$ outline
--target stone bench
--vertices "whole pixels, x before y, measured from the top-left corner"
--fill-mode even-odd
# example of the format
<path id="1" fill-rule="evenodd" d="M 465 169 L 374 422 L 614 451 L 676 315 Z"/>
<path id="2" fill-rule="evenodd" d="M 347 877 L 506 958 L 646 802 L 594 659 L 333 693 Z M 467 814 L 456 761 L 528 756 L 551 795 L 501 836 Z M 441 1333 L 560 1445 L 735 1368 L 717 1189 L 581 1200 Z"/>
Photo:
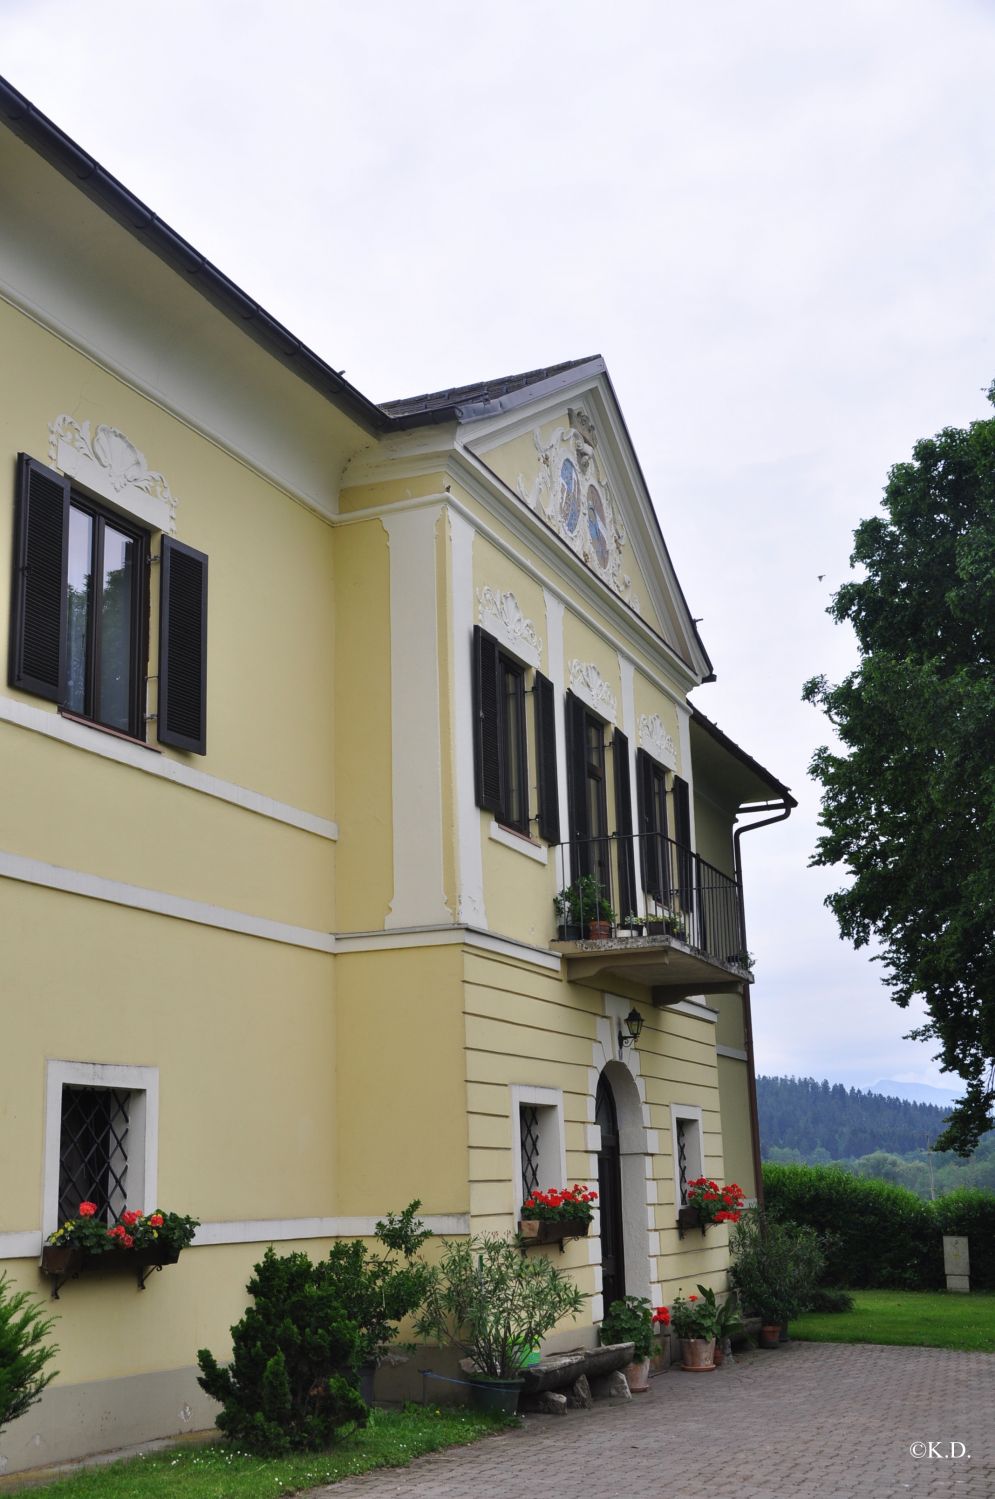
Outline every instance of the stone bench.
<path id="1" fill-rule="evenodd" d="M 520 1404 L 524 1411 L 565 1414 L 568 1407 L 590 1408 L 595 1398 L 630 1399 L 629 1389 L 621 1370 L 633 1361 L 634 1345 L 630 1342 L 587 1349 L 581 1349 L 548 1357 L 522 1370 L 524 1386 Z"/>

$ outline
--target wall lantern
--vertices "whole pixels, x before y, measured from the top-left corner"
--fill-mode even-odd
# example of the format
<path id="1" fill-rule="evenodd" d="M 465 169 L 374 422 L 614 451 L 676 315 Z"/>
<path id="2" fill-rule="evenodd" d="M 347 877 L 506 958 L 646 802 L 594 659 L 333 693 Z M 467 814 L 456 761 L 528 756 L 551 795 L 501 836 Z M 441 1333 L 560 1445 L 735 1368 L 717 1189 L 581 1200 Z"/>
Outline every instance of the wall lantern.
<path id="1" fill-rule="evenodd" d="M 620 1054 L 624 1047 L 631 1045 L 635 1046 L 643 1029 L 644 1019 L 634 1005 L 628 1014 L 620 1025 L 618 1033 L 618 1044 Z M 628 1034 L 624 1034 L 622 1027 L 623 1025 Z"/>

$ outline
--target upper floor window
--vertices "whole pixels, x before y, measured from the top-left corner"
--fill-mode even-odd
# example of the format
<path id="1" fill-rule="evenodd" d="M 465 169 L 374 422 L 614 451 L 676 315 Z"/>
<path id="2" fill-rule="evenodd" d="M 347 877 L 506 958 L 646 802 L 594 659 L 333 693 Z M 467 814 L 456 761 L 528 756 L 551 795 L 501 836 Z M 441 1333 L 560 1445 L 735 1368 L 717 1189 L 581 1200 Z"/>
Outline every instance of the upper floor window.
<path id="1" fill-rule="evenodd" d="M 499 823 L 527 835 L 531 826 L 529 744 L 525 699 L 529 693 L 526 667 L 503 650 L 496 639 L 476 625 L 473 636 L 473 685 L 475 794 L 477 806 L 492 812 Z M 559 827 L 553 686 L 538 670 L 533 675 L 536 808 L 535 818 L 540 836 L 553 844 L 559 841 Z"/>
<path id="2" fill-rule="evenodd" d="M 143 732 L 146 613 L 147 536 L 74 494 L 70 501 L 67 582 L 67 674 L 65 706 L 73 712 L 138 738 Z"/>
<path id="3" fill-rule="evenodd" d="M 9 683 L 102 726 L 144 739 L 148 641 L 148 535 L 142 528 L 72 488 L 67 478 L 23 454 L 19 458 L 13 563 Z M 206 636 L 207 556 L 164 535 L 161 542 L 157 731 L 158 741 L 196 753 L 206 753 Z"/>

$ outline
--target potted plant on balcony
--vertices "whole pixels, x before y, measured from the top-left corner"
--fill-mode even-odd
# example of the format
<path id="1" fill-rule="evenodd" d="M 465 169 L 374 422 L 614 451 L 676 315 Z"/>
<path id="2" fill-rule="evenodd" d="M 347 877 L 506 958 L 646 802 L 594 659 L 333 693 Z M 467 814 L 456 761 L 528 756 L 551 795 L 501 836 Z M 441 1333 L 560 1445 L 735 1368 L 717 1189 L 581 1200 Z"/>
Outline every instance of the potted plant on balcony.
<path id="1" fill-rule="evenodd" d="M 629 1295 L 611 1303 L 600 1326 L 598 1335 L 600 1345 L 612 1345 L 631 1342 L 634 1346 L 632 1362 L 623 1370 L 631 1394 L 648 1391 L 649 1362 L 654 1347 L 653 1330 L 656 1317 L 647 1299 Z"/>
<path id="2" fill-rule="evenodd" d="M 681 1342 L 682 1369 L 691 1372 L 711 1371 L 715 1368 L 713 1356 L 717 1329 L 718 1313 L 714 1291 L 698 1286 L 698 1293 L 686 1297 L 679 1293 L 671 1306 L 671 1323 Z"/>
<path id="3" fill-rule="evenodd" d="M 522 1205 L 519 1223 L 519 1233 L 524 1245 L 560 1242 L 568 1238 L 587 1236 L 593 1213 L 592 1205 L 598 1198 L 597 1192 L 579 1184 L 574 1184 L 573 1188 L 534 1190 Z"/>
<path id="4" fill-rule="evenodd" d="M 564 1316 L 576 1317 L 586 1299 L 567 1274 L 557 1269 L 549 1258 L 522 1256 L 516 1239 L 486 1236 L 443 1242 L 441 1259 L 429 1269 L 424 1302 L 414 1326 L 418 1335 L 451 1346 L 464 1356 L 464 1367 L 468 1369 L 472 1399 L 479 1408 L 513 1414 L 524 1381 L 521 1372 L 542 1340 Z"/>
<path id="5" fill-rule="evenodd" d="M 682 913 L 667 909 L 657 910 L 648 920 L 647 929 L 649 936 L 673 936 L 682 941 L 687 941 L 687 925 L 686 918 Z"/>
<path id="6" fill-rule="evenodd" d="M 559 940 L 578 940 L 582 935 L 593 940 L 608 940 L 611 935 L 611 928 L 616 920 L 616 914 L 605 896 L 603 885 L 594 873 L 580 876 L 558 894 L 554 901 L 560 920 L 558 932 Z"/>

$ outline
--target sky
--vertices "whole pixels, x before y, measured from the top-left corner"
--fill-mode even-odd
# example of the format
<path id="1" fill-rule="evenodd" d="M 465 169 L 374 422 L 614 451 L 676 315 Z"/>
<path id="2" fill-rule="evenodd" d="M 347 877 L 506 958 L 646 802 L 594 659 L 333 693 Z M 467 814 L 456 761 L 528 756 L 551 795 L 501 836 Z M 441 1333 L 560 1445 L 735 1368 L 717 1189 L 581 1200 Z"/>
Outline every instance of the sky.
<path id="1" fill-rule="evenodd" d="M 823 900 L 843 873 L 807 868 L 817 835 L 818 793 L 806 770 L 829 725 L 799 698 L 803 681 L 820 671 L 837 681 L 856 661 L 851 635 L 825 615 L 832 592 L 846 579 L 853 527 L 877 509 L 888 470 L 920 437 L 991 414 L 983 393 L 995 376 L 995 153 L 991 128 L 995 9 L 987 0 L 710 0 L 706 7 L 666 0 L 508 0 L 482 11 L 446 0 L 285 0 L 281 3 L 0 0 L 0 71 L 125 184 L 371 399 L 384 400 L 596 353 L 605 357 L 684 590 L 718 674 L 693 700 L 732 737 L 792 788 L 800 804 L 788 823 L 744 838 L 749 944 L 758 957 L 754 1000 L 758 1071 L 820 1076 L 863 1087 L 883 1078 L 946 1086 L 926 1045 L 901 1039 L 921 1017 L 890 1002 L 881 966 L 842 942 Z"/>

